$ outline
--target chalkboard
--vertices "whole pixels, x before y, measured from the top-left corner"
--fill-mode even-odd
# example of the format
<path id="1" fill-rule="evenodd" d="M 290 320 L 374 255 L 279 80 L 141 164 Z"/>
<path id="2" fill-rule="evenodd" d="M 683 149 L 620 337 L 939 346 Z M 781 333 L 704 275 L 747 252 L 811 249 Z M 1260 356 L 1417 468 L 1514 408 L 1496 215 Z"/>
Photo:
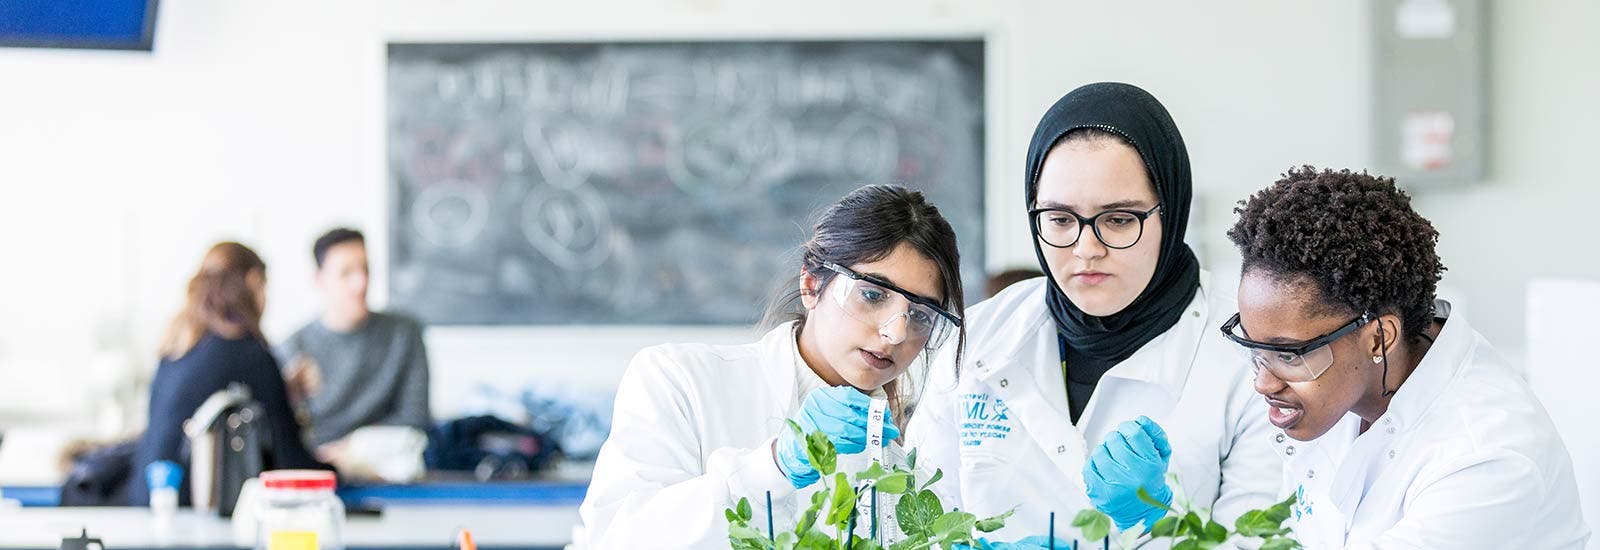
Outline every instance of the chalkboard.
<path id="1" fill-rule="evenodd" d="M 965 285 L 971 297 L 982 291 L 984 246 L 984 46 L 980 40 L 858 41 L 447 44 L 393 43 L 387 47 L 387 140 L 389 211 L 390 304 L 434 324 L 747 324 L 757 320 L 776 284 L 797 272 L 794 248 L 803 241 L 816 211 L 865 183 L 901 183 L 923 191 L 953 223 L 961 244 Z"/>

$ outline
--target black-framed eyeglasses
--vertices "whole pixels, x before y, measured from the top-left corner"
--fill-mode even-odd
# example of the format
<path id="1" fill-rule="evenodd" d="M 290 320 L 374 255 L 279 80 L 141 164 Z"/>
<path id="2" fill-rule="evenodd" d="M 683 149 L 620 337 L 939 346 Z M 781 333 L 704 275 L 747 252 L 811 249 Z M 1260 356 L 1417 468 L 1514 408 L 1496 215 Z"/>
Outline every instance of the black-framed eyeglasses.
<path id="1" fill-rule="evenodd" d="M 849 279 L 832 285 L 831 292 L 839 306 L 851 317 L 882 330 L 891 323 L 901 318 L 906 320 L 906 339 L 924 339 L 923 347 L 930 350 L 937 349 L 962 321 L 960 317 L 948 311 L 938 302 L 903 289 L 885 280 L 860 273 L 831 262 L 823 262 L 823 266 Z"/>
<path id="2" fill-rule="evenodd" d="M 1236 313 L 1221 327 L 1223 334 L 1242 348 L 1258 373 L 1263 368 L 1268 369 L 1275 377 L 1287 382 L 1307 382 L 1319 377 L 1333 364 L 1332 350 L 1327 345 L 1358 329 L 1376 318 L 1371 312 L 1366 312 L 1333 331 L 1298 344 L 1290 345 L 1274 344 L 1250 340 L 1240 326 L 1240 315 Z"/>
<path id="3" fill-rule="evenodd" d="M 1096 236 L 1107 248 L 1124 249 L 1134 246 L 1142 236 L 1145 221 L 1164 207 L 1160 203 L 1148 210 L 1116 209 L 1103 211 L 1091 217 L 1085 217 L 1065 208 L 1037 208 L 1029 211 L 1033 229 L 1036 235 L 1047 244 L 1056 248 L 1067 248 L 1075 245 L 1079 240 L 1085 226 L 1091 227 Z"/>

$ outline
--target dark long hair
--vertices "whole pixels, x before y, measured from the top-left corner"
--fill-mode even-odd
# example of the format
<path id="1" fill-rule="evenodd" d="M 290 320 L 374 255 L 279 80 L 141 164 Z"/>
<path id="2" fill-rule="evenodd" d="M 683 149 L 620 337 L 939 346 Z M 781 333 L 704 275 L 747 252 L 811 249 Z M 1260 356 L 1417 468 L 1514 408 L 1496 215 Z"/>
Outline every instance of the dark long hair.
<path id="1" fill-rule="evenodd" d="M 264 340 L 259 326 L 264 306 L 258 300 L 248 281 L 249 273 L 256 272 L 264 278 L 266 266 L 260 257 L 248 247 L 236 242 L 224 242 L 213 246 L 206 254 L 198 271 L 188 283 L 184 305 L 171 322 L 163 338 L 159 351 L 164 359 L 177 359 L 188 353 L 207 331 L 227 338 L 252 337 Z"/>
<path id="2" fill-rule="evenodd" d="M 964 316 L 964 293 L 960 271 L 960 259 L 955 232 L 939 211 L 920 192 L 898 185 L 868 185 L 854 191 L 823 210 L 817 218 L 810 239 L 800 246 L 800 268 L 820 281 L 817 293 L 822 293 L 837 274 L 823 265 L 827 262 L 848 266 L 877 261 L 887 257 L 901 243 L 908 244 L 938 266 L 946 310 Z M 785 282 L 767 309 L 763 324 L 769 327 L 793 320 L 803 329 L 807 310 L 802 306 L 798 275 Z M 908 421 L 907 406 L 912 394 L 897 378 L 884 386 L 894 418 L 903 427 Z M 964 327 L 958 329 L 955 340 L 955 365 L 958 370 L 964 353 L 965 331 Z M 921 353 L 925 372 L 931 361 L 930 353 L 923 349 Z"/>

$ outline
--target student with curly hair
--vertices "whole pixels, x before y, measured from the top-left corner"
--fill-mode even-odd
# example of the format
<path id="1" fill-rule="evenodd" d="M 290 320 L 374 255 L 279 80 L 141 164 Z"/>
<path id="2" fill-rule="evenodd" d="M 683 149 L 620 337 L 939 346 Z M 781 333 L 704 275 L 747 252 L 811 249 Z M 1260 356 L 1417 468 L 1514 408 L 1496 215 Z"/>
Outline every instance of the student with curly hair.
<path id="1" fill-rule="evenodd" d="M 1266 398 L 1268 420 L 1280 430 L 1272 439 L 1285 464 L 1286 489 L 1298 496 L 1291 521 L 1297 537 L 1307 548 L 1582 548 L 1590 534 L 1582 519 L 1571 459 L 1554 425 L 1528 385 L 1467 322 L 1461 309 L 1434 296 L 1443 268 L 1434 248 L 1439 232 L 1410 206 L 1409 197 L 1389 177 L 1305 167 L 1291 171 L 1235 209 L 1241 217 L 1228 234 L 1244 257 L 1237 315 L 1221 327 L 1255 364 L 1255 390 Z"/>

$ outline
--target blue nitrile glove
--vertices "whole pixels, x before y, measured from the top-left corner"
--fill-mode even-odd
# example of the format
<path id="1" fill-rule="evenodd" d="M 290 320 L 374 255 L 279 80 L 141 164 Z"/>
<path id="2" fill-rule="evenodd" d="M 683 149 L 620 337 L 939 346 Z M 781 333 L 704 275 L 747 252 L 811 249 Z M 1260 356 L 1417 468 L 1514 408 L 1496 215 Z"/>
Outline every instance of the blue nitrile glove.
<path id="1" fill-rule="evenodd" d="M 1141 415 L 1136 421 L 1122 422 L 1114 432 L 1110 433 L 1090 457 L 1084 468 L 1083 474 L 1088 495 L 1093 505 L 1112 519 L 1120 530 L 1126 530 L 1144 521 L 1147 529 L 1166 514 L 1166 510 L 1152 506 L 1137 497 L 1137 491 L 1141 486 L 1157 501 L 1170 505 L 1173 495 L 1164 480 L 1172 450 L 1163 429 L 1151 419 Z"/>
<path id="2" fill-rule="evenodd" d="M 977 548 L 958 543 L 954 548 L 961 550 L 1047 550 L 1051 548 L 1049 536 L 1032 536 L 1013 542 L 992 542 L 982 538 L 977 539 Z M 1058 550 L 1071 550 L 1072 542 L 1057 538 L 1053 547 Z"/>
<path id="3" fill-rule="evenodd" d="M 795 420 L 803 432 L 798 436 L 785 427 L 776 443 L 776 456 L 779 467 L 796 489 L 802 488 L 816 482 L 820 476 L 808 461 L 805 450 L 805 436 L 819 430 L 825 433 L 841 455 L 859 453 L 866 449 L 868 416 L 872 399 L 851 386 L 818 388 L 808 394 Z M 895 426 L 890 412 L 886 410 L 883 430 L 885 444 L 901 435 Z"/>

